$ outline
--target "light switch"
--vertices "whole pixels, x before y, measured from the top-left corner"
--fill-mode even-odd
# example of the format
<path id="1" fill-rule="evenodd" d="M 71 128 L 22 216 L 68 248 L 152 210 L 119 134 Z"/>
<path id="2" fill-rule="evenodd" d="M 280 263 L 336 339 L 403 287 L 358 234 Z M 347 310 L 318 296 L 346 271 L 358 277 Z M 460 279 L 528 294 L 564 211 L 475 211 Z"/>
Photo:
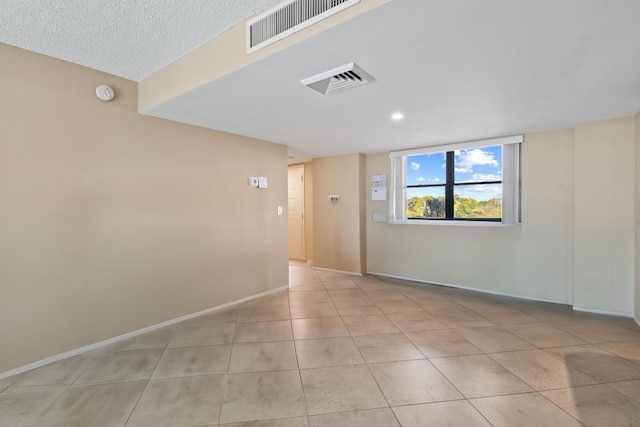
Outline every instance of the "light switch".
<path id="1" fill-rule="evenodd" d="M 283 215 L 283 206 L 278 206 L 277 209 L 277 213 L 279 216 Z"/>
<path id="2" fill-rule="evenodd" d="M 259 184 L 258 187 L 261 188 L 268 188 L 268 184 L 267 177 L 258 177 Z"/>
<path id="3" fill-rule="evenodd" d="M 251 187 L 257 188 L 259 184 L 259 180 L 258 177 L 249 177 L 248 180 L 248 186 Z"/>

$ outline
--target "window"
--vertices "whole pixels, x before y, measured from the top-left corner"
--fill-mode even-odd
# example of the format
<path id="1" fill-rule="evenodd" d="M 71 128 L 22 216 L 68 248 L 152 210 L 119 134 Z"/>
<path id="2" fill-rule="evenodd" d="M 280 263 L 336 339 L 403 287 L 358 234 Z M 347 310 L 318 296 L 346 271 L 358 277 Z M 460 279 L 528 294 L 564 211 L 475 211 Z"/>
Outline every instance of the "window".
<path id="1" fill-rule="evenodd" d="M 492 222 L 507 224 L 520 223 L 520 187 L 519 158 L 522 136 L 510 137 L 395 152 L 391 152 L 392 167 L 390 207 L 390 222 L 405 223 L 448 221 Z"/>

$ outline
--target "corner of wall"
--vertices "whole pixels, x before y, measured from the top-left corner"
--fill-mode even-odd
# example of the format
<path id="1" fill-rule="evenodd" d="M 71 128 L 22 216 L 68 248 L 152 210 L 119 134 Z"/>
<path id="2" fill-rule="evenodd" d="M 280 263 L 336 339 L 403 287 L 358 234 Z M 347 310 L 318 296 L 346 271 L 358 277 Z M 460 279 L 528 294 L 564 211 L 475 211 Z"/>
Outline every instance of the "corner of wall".
<path id="1" fill-rule="evenodd" d="M 640 324 L 640 112 L 638 112 L 635 117 L 635 189 L 634 193 L 635 201 L 635 274 L 634 282 L 635 286 L 634 292 L 635 291 L 634 311 L 636 323 Z"/>

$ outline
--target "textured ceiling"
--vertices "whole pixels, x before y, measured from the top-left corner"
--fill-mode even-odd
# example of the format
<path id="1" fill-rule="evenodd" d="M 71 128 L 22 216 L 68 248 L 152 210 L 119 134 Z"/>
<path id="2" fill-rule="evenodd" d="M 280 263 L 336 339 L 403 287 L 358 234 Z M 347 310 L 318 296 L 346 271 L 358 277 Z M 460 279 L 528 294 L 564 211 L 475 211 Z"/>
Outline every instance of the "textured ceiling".
<path id="1" fill-rule="evenodd" d="M 0 0 L 0 42 L 68 61 L 136 81 L 140 81 L 156 71 L 175 61 L 250 16 L 277 2 L 272 0 L 47 0 Z"/>

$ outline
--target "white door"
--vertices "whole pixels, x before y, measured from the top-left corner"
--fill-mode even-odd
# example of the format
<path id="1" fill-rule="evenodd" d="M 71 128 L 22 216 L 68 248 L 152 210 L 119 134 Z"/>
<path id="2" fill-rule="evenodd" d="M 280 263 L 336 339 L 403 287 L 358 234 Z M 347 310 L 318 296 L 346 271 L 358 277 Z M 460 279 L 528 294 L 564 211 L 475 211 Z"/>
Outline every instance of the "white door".
<path id="1" fill-rule="evenodd" d="M 289 259 L 301 260 L 305 260 L 304 227 L 304 165 L 297 165 L 288 167 L 288 218 L 289 240 Z"/>

